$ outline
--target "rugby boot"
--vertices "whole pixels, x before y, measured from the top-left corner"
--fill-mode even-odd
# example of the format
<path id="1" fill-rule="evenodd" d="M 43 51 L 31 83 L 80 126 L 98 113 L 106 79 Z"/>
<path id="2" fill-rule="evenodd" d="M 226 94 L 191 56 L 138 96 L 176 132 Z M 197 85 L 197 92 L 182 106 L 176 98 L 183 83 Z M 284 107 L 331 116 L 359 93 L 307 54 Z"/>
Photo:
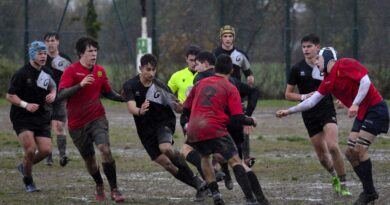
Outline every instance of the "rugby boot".
<path id="1" fill-rule="evenodd" d="M 123 195 L 121 193 L 117 188 L 114 188 L 111 192 L 111 199 L 117 203 L 123 202 L 125 199 Z"/>
<path id="2" fill-rule="evenodd" d="M 96 187 L 95 197 L 97 201 L 105 201 L 106 199 L 105 191 L 104 190 L 104 184 L 97 184 Z"/>
<path id="3" fill-rule="evenodd" d="M 64 167 L 65 166 L 68 164 L 69 160 L 69 158 L 65 155 L 66 156 L 62 156 L 59 161 L 60 166 Z"/>
<path id="4" fill-rule="evenodd" d="M 337 176 L 333 176 L 335 177 L 332 177 L 332 185 L 334 190 L 337 194 L 341 194 L 341 184 L 340 180 Z"/>
<path id="5" fill-rule="evenodd" d="M 369 204 L 369 203 L 374 201 L 379 198 L 379 196 L 377 192 L 376 192 L 369 194 L 363 191 L 359 196 L 359 197 L 355 202 L 353 205 L 365 205 Z"/>
<path id="6" fill-rule="evenodd" d="M 214 203 L 214 205 L 225 205 L 225 203 L 222 198 L 222 195 L 218 192 L 214 192 L 212 195 Z"/>
<path id="7" fill-rule="evenodd" d="M 25 185 L 26 192 L 38 192 L 41 190 L 37 188 L 35 184 L 36 183 L 30 183 L 32 184 Z"/>

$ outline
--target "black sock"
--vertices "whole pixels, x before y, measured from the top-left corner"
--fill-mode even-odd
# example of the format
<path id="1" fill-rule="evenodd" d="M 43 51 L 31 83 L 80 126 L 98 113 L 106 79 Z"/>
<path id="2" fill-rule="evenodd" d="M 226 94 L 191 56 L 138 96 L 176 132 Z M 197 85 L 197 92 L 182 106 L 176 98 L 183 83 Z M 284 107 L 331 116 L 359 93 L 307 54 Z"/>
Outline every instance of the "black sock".
<path id="1" fill-rule="evenodd" d="M 57 145 L 59 152 L 60 157 L 62 157 L 66 155 L 66 135 L 57 135 Z"/>
<path id="2" fill-rule="evenodd" d="M 29 185 L 33 183 L 33 178 L 30 176 L 24 176 L 23 179 L 23 181 L 25 185 Z"/>
<path id="3" fill-rule="evenodd" d="M 211 193 L 215 194 L 213 193 L 219 193 L 219 190 L 218 185 L 216 181 L 214 181 L 210 183 L 209 182 L 208 187 L 211 192 Z"/>
<path id="4" fill-rule="evenodd" d="M 191 175 L 190 175 L 185 171 L 184 171 L 181 169 L 180 168 L 174 177 L 188 185 L 196 189 L 197 189 L 197 185 L 194 179 L 195 176 Z"/>
<path id="5" fill-rule="evenodd" d="M 169 157 L 172 163 L 178 168 L 183 171 L 188 175 L 192 177 L 194 176 L 194 174 L 186 162 L 184 158 L 181 154 L 181 153 L 175 150 L 174 153 L 175 154 L 171 157 Z"/>
<path id="6" fill-rule="evenodd" d="M 93 178 L 95 182 L 95 183 L 101 185 L 99 184 L 103 184 L 103 180 L 101 175 L 99 169 L 98 170 L 95 174 L 91 175 Z"/>
<path id="7" fill-rule="evenodd" d="M 233 166 L 233 171 L 235 175 L 235 177 L 243 192 L 247 200 L 253 200 L 254 198 L 252 192 L 252 191 L 249 180 L 244 168 L 241 164 L 240 164 Z"/>
<path id="8" fill-rule="evenodd" d="M 117 182 L 116 169 L 115 160 L 109 163 L 102 163 L 103 169 L 104 172 L 106 176 L 110 186 L 111 190 L 115 188 L 117 188 Z"/>
<path id="9" fill-rule="evenodd" d="M 225 174 L 225 179 L 230 180 L 231 180 L 231 177 L 230 172 L 228 168 L 228 164 L 227 162 L 222 164 L 221 165 L 221 169 Z"/>
<path id="10" fill-rule="evenodd" d="M 363 162 L 360 162 L 360 164 L 354 168 L 355 173 L 357 174 L 362 183 L 364 191 L 369 194 L 373 193 L 375 192 L 375 188 L 373 183 L 372 170 L 372 164 L 370 159 L 367 160 Z"/>
<path id="11" fill-rule="evenodd" d="M 248 171 L 250 172 L 247 172 L 248 179 L 250 183 L 252 190 L 255 195 L 257 200 L 260 202 L 262 202 L 265 198 L 264 193 L 263 195 L 262 189 L 257 177 L 253 171 Z"/>
<path id="12" fill-rule="evenodd" d="M 204 179 L 203 171 L 202 173 L 201 161 L 201 157 L 199 152 L 195 150 L 191 150 L 193 151 L 189 152 L 186 158 L 186 160 L 192 164 L 196 167 L 198 171 L 202 176 Z"/>

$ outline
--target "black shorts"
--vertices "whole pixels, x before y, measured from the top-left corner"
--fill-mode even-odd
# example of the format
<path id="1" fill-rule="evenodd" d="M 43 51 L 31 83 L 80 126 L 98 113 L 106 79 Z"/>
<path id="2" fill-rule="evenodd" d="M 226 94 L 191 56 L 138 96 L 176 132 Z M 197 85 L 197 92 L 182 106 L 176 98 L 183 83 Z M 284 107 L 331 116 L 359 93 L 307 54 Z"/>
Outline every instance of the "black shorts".
<path id="1" fill-rule="evenodd" d="M 85 125 L 84 127 L 75 129 L 70 129 L 69 132 L 74 144 L 79 151 L 81 155 L 84 159 L 91 156 L 95 155 L 95 151 L 94 148 L 93 143 L 95 143 L 95 145 L 104 144 L 109 144 L 109 134 L 108 122 L 106 118 L 100 118 Z"/>
<path id="2" fill-rule="evenodd" d="M 333 123 L 337 124 L 337 122 L 336 113 L 334 109 L 329 109 L 325 110 L 320 110 L 316 112 L 306 113 L 302 113 L 302 117 L 310 138 L 317 134 L 323 131 L 323 127 L 328 123 Z"/>
<path id="3" fill-rule="evenodd" d="M 34 137 L 38 136 L 42 137 L 46 137 L 51 138 L 51 126 L 49 121 L 46 122 L 48 123 L 39 122 L 35 122 L 27 123 L 18 121 L 14 121 L 13 120 L 12 125 L 17 135 L 19 136 L 19 134 L 25 131 L 30 131 L 34 132 Z"/>
<path id="4" fill-rule="evenodd" d="M 25 125 L 23 126 L 13 125 L 13 127 L 17 135 L 17 136 L 21 133 L 25 131 L 31 131 L 34 133 L 34 137 L 40 136 L 38 137 L 44 137 L 51 138 L 51 127 L 50 125 L 38 127 L 36 126 L 31 126 Z"/>
<path id="5" fill-rule="evenodd" d="M 65 122 L 66 120 L 66 101 L 64 100 L 60 101 L 56 101 L 52 103 L 53 112 L 52 115 L 52 120 L 56 120 L 58 121 Z"/>
<path id="6" fill-rule="evenodd" d="M 387 104 L 383 101 L 381 102 L 368 108 L 367 112 L 363 120 L 358 120 L 356 117 L 351 131 L 354 132 L 358 132 L 361 130 L 363 130 L 372 134 L 376 136 L 380 134 L 381 133 L 387 133 L 389 128 L 389 114 Z"/>
<path id="7" fill-rule="evenodd" d="M 233 157 L 237 153 L 237 149 L 234 143 L 232 138 L 228 135 L 228 136 L 221 137 L 213 139 L 202 141 L 191 143 L 189 144 L 192 146 L 203 156 L 210 155 L 214 153 L 218 153 L 222 155 L 226 160 L 228 160 Z"/>
<path id="8" fill-rule="evenodd" d="M 152 161 L 153 161 L 159 156 L 162 154 L 159 147 L 159 144 L 166 143 L 174 144 L 173 143 L 173 133 L 171 129 L 170 130 L 167 126 L 164 126 L 157 128 L 155 132 L 155 135 L 151 136 L 143 135 L 139 135 L 139 137 L 145 149 Z"/>

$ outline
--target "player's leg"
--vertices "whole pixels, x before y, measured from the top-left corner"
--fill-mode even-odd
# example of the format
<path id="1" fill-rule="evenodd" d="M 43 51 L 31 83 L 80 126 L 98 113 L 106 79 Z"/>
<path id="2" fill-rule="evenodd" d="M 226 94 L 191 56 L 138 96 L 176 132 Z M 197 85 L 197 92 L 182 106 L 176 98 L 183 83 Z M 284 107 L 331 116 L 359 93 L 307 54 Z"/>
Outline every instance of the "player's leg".
<path id="1" fill-rule="evenodd" d="M 59 155 L 60 159 L 59 161 L 61 166 L 65 166 L 68 162 L 68 158 L 66 155 L 66 137 L 65 122 L 57 120 L 52 120 L 52 125 L 55 136 L 56 134 L 57 142 L 57 147 L 59 151 Z"/>
<path id="2" fill-rule="evenodd" d="M 351 194 L 348 189 L 346 183 L 346 175 L 344 162 L 341 150 L 339 146 L 338 139 L 338 129 L 337 124 L 333 123 L 327 123 L 323 128 L 324 135 L 324 139 L 328 148 L 329 152 L 331 156 L 332 162 L 338 178 L 340 182 L 340 187 L 337 187 L 340 194 L 344 196 L 350 196 Z"/>
<path id="3" fill-rule="evenodd" d="M 252 170 L 250 167 L 248 167 L 246 163 L 242 161 L 242 165 L 244 168 L 251 186 L 252 191 L 256 198 L 258 202 L 262 205 L 268 205 L 269 203 L 263 192 L 259 181 L 257 176 L 256 175 Z"/>
<path id="4" fill-rule="evenodd" d="M 91 135 L 93 138 L 97 148 L 100 151 L 102 162 L 103 171 L 109 183 L 111 191 L 111 199 L 117 202 L 121 202 L 125 200 L 125 199 L 118 189 L 117 181 L 116 164 L 113 158 L 110 146 L 109 137 L 108 126 L 108 122 L 105 118 L 94 121 L 96 122 L 91 123 L 89 128 L 91 131 Z"/>
<path id="5" fill-rule="evenodd" d="M 27 193 L 28 192 L 33 192 L 38 190 L 35 186 L 32 175 L 32 169 L 34 162 L 35 154 L 37 146 L 34 138 L 34 134 L 32 131 L 26 130 L 21 130 L 21 131 L 18 135 L 18 139 L 20 142 L 23 148 L 24 154 L 23 162 L 17 166 L 18 171 L 23 175 L 23 181 L 25 185 Z"/>

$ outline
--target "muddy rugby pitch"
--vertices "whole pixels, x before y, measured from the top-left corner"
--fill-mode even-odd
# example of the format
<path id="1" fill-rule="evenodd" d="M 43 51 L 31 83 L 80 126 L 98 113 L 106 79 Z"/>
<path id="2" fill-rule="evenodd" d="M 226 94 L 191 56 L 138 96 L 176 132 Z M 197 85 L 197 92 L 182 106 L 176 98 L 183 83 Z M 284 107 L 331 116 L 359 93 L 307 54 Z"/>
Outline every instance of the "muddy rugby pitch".
<path id="1" fill-rule="evenodd" d="M 254 114 L 259 124 L 251 135 L 251 155 L 256 157 L 256 163 L 253 168 L 259 179 L 266 195 L 272 204 L 279 205 L 291 204 L 302 205 L 336 204 L 345 205 L 352 204 L 362 190 L 360 182 L 354 173 L 349 163 L 345 160 L 348 184 L 353 196 L 349 197 L 341 197 L 335 194 L 332 189 L 329 175 L 320 165 L 308 139 L 300 114 L 295 114 L 282 119 L 274 118 L 274 113 L 279 107 L 267 107 L 257 107 Z M 70 163 L 65 167 L 61 167 L 58 163 L 58 150 L 53 139 L 54 166 L 48 167 L 42 162 L 34 166 L 33 174 L 35 182 L 42 191 L 34 193 L 25 193 L 21 177 L 15 167 L 22 159 L 23 152 L 9 121 L 9 111 L 10 105 L 0 105 L 1 120 L 0 120 L 0 204 L 57 204 L 114 204 L 110 199 L 102 203 L 97 203 L 94 198 L 95 185 L 92 179 L 87 173 L 79 154 L 68 136 L 68 154 L 71 159 Z M 196 202 L 192 201 L 196 191 L 177 180 L 149 159 L 138 138 L 132 116 L 128 114 L 125 104 L 105 103 L 107 115 L 110 123 L 110 134 L 112 151 L 116 162 L 119 188 L 126 197 L 125 204 L 149 204 L 168 205 L 172 204 L 191 205 L 200 205 L 213 204 L 212 199 L 208 198 L 202 202 Z M 370 148 L 370 152 L 373 165 L 374 182 L 380 195 L 377 205 L 390 204 L 390 135 L 380 135 Z M 236 181 L 232 191 L 227 190 L 221 181 L 219 186 L 225 202 L 230 205 L 245 204 L 244 196 Z M 345 150 L 347 137 L 352 123 L 352 119 L 347 118 L 344 110 L 338 110 L 339 138 L 341 148 Z M 174 146 L 179 149 L 183 142 L 181 129 L 177 126 Z M 109 187 L 104 175 L 106 194 L 109 197 Z"/>

